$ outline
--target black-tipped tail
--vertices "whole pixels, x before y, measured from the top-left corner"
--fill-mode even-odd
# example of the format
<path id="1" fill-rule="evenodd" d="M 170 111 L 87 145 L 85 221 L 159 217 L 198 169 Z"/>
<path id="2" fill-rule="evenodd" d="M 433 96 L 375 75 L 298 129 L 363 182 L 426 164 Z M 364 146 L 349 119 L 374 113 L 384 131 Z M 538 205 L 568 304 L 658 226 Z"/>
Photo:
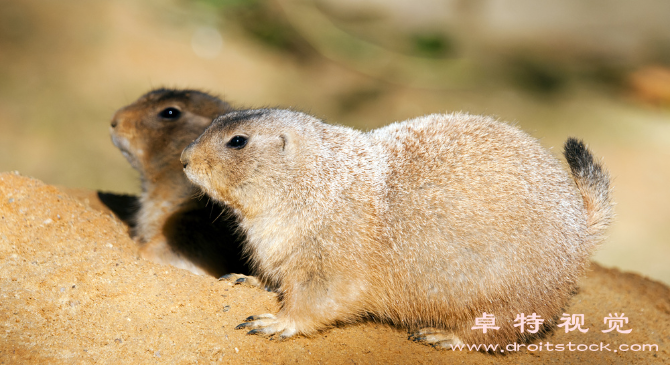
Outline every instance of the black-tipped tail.
<path id="1" fill-rule="evenodd" d="M 608 173 L 604 168 L 600 162 L 595 161 L 593 155 L 582 141 L 574 138 L 568 138 L 564 147 L 564 155 L 570 167 L 573 177 L 578 188 L 582 195 L 587 215 L 587 221 L 590 246 L 594 247 L 603 239 L 606 228 L 610 225 L 614 215 L 611 194 L 610 178 Z"/>
<path id="2" fill-rule="evenodd" d="M 592 155 L 583 142 L 575 138 L 570 137 L 566 142 L 564 148 L 564 155 L 569 165 L 574 176 L 585 177 L 591 176 L 592 178 L 602 174 L 602 165 L 595 163 Z"/>

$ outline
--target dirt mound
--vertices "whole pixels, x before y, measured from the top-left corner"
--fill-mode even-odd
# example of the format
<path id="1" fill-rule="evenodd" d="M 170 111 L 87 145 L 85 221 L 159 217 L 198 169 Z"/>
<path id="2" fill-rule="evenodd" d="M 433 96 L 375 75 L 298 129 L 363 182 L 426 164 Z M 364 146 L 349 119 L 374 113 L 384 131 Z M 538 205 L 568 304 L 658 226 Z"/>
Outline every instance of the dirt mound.
<path id="1" fill-rule="evenodd" d="M 584 314 L 586 333 L 558 328 L 536 344 L 544 343 L 536 350 L 505 351 L 503 356 L 471 351 L 441 351 L 409 341 L 404 330 L 380 324 L 366 323 L 331 329 L 309 338 L 302 337 L 274 342 L 233 328 L 250 315 L 277 311 L 275 294 L 254 288 L 218 281 L 214 278 L 196 276 L 186 271 L 142 261 L 136 254 L 135 243 L 127 236 L 127 227 L 99 202 L 95 193 L 78 192 L 75 196 L 36 180 L 11 173 L 2 173 L 0 182 L 0 363 L 155 363 L 295 363 L 475 363 L 479 364 L 496 363 L 668 363 L 670 335 L 670 289 L 662 284 L 631 274 L 593 264 L 588 275 L 581 280 L 579 291 L 564 312 L 571 314 Z M 604 322 L 604 317 L 624 313 L 628 320 L 621 329 L 632 329 L 631 333 L 601 332 L 609 328 Z M 580 351 L 580 344 L 591 345 L 591 350 Z M 557 344 L 565 344 L 565 351 L 557 351 Z"/>

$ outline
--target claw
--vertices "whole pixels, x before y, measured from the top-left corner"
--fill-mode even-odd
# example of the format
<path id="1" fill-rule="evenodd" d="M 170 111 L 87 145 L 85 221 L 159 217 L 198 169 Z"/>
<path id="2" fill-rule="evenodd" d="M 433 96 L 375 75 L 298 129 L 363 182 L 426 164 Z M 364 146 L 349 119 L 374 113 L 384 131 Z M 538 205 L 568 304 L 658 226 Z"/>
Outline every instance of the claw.
<path id="1" fill-rule="evenodd" d="M 230 274 L 226 274 L 218 278 L 219 281 L 227 280 L 231 280 L 233 279 L 235 274 L 228 273 Z"/>
<path id="2" fill-rule="evenodd" d="M 276 316 L 272 314 L 268 313 L 264 314 L 258 315 L 253 315 L 246 318 L 245 321 L 246 322 L 258 320 L 263 319 L 276 319 Z"/>
<path id="3" fill-rule="evenodd" d="M 235 285 L 242 284 L 250 286 L 259 288 L 269 292 L 273 292 L 272 288 L 263 285 L 256 277 L 243 275 L 241 274 L 230 273 L 222 276 L 217 279 L 220 281 L 228 281 Z"/>
<path id="4" fill-rule="evenodd" d="M 243 329 L 248 327 L 252 327 L 254 325 L 250 322 L 245 322 L 247 323 L 242 323 L 236 326 L 235 329 Z"/>
<path id="5" fill-rule="evenodd" d="M 275 315 L 269 313 L 250 316 L 246 318 L 244 323 L 237 325 L 234 329 L 251 329 L 246 333 L 249 335 L 258 335 L 269 336 L 275 339 L 282 340 L 293 336 L 298 333 L 295 327 L 287 326 L 285 322 L 278 319 Z"/>
<path id="6" fill-rule="evenodd" d="M 235 285 L 242 284 L 251 286 L 256 287 L 267 290 L 256 277 L 233 273 L 229 273 L 222 276 L 217 280 L 222 281 L 230 281 Z"/>

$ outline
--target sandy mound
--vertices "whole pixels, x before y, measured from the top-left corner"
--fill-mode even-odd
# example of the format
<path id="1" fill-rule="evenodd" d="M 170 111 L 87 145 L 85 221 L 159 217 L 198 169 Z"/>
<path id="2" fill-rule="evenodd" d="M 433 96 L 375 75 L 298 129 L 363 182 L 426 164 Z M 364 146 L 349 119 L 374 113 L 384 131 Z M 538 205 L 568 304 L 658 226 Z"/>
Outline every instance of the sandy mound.
<path id="1" fill-rule="evenodd" d="M 275 294 L 258 289 L 222 282 L 210 277 L 199 277 L 182 270 L 153 264 L 137 258 L 134 242 L 128 238 L 126 226 L 95 200 L 95 194 L 78 193 L 74 196 L 30 178 L 4 172 L 0 179 L 0 363 L 73 363 L 196 363 L 209 362 L 240 363 L 435 363 L 612 363 L 668 363 L 670 336 L 670 288 L 637 275 L 592 265 L 590 273 L 581 282 L 579 291 L 565 313 L 584 314 L 587 333 L 575 331 L 566 334 L 560 327 L 541 342 L 566 345 L 565 351 L 521 351 L 499 356 L 472 351 L 441 351 L 409 341 L 404 330 L 373 323 L 346 326 L 325 331 L 313 337 L 274 341 L 246 334 L 233 328 L 249 315 L 276 311 Z M 600 332 L 609 328 L 603 322 L 603 317 L 622 312 L 630 319 L 623 329 L 633 329 L 630 334 Z M 568 351 L 569 344 L 609 344 L 610 351 Z M 659 350 L 614 352 L 622 343 L 635 350 L 635 345 L 655 344 Z"/>

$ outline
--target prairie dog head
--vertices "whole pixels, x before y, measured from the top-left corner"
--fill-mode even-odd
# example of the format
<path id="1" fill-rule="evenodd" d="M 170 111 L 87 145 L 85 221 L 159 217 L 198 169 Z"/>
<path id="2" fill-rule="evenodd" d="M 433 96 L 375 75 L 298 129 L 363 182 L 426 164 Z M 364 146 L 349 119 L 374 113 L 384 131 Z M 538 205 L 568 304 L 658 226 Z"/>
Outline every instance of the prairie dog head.
<path id="1" fill-rule="evenodd" d="M 305 114 L 288 110 L 265 109 L 230 112 L 217 118 L 207 130 L 184 150 L 181 156 L 181 160 L 186 176 L 213 198 L 247 214 L 258 212 L 284 198 L 293 191 L 291 186 L 297 179 L 304 178 L 309 174 L 303 166 L 314 160 L 318 152 L 318 120 Z"/>
<path id="2" fill-rule="evenodd" d="M 184 147 L 204 131 L 216 116 L 233 110 L 229 104 L 215 97 L 199 91 L 193 90 L 162 89 L 153 90 L 142 96 L 135 102 L 118 110 L 114 115 L 111 122 L 110 132 L 114 145 L 119 148 L 131 165 L 143 175 L 155 176 L 168 170 L 179 172 L 180 167 L 178 157 Z"/>

